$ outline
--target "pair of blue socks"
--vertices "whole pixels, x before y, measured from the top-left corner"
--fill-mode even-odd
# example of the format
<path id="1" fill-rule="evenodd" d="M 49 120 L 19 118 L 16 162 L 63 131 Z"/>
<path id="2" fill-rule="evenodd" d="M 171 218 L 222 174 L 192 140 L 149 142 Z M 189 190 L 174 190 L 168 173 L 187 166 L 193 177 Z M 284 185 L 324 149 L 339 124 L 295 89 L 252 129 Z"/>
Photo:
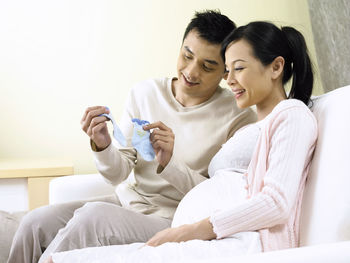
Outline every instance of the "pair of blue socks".
<path id="1" fill-rule="evenodd" d="M 148 161 L 152 161 L 155 157 L 155 153 L 150 141 L 150 132 L 143 130 L 143 126 L 150 123 L 147 121 L 134 118 L 132 121 L 134 125 L 133 133 L 132 142 L 133 147 L 138 151 L 144 160 Z M 127 143 L 125 138 L 122 132 L 116 123 L 114 119 L 111 114 L 102 114 L 99 116 L 104 116 L 112 121 L 113 127 L 113 136 L 122 146 L 126 147 Z"/>

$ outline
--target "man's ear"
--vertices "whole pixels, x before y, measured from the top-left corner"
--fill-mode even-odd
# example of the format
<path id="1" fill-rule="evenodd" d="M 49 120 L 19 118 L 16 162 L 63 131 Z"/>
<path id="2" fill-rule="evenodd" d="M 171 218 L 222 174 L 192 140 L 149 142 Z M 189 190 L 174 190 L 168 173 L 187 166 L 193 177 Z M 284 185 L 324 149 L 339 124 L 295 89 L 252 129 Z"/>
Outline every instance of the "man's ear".
<path id="1" fill-rule="evenodd" d="M 283 57 L 281 56 L 279 56 L 274 59 L 275 60 L 271 63 L 271 67 L 272 79 L 277 79 L 282 75 L 284 67 L 285 61 Z"/>

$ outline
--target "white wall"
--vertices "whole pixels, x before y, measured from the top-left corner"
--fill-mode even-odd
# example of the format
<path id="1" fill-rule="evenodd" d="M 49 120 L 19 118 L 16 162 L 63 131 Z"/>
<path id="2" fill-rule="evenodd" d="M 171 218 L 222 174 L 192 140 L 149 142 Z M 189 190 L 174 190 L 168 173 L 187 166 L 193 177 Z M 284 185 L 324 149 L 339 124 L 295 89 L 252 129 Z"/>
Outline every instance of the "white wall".
<path id="1" fill-rule="evenodd" d="M 119 118 L 129 89 L 137 82 L 150 77 L 171 76 L 175 75 L 177 57 L 184 30 L 196 10 L 218 8 L 239 25 L 255 20 L 269 20 L 278 24 L 295 26 L 305 34 L 313 59 L 315 55 L 307 4 L 307 0 L 247 0 L 243 1 L 235 0 L 146 0 L 140 1 L 94 0 L 10 0 L 0 0 L 0 158 L 32 157 L 64 157 L 73 160 L 76 173 L 93 173 L 95 169 L 89 148 L 88 137 L 81 131 L 79 122 L 85 108 L 90 105 L 108 105 L 117 119 Z M 321 93 L 319 78 L 317 75 L 317 94 Z"/>

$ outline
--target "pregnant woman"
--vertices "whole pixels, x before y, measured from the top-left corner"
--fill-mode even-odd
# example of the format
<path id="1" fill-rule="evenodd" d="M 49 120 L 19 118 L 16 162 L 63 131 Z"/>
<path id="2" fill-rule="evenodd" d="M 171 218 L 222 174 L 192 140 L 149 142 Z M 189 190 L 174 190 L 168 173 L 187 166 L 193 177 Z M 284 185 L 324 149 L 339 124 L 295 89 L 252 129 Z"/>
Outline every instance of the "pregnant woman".
<path id="1" fill-rule="evenodd" d="M 222 148 L 212 160 L 209 166 L 209 174 L 211 178 L 198 185 L 189 192 L 181 202 L 175 214 L 172 227 L 159 232 L 145 244 L 138 243 L 127 245 L 82 249 L 52 254 L 51 262 L 163 262 L 186 260 L 207 260 L 296 247 L 299 241 L 299 217 L 303 191 L 317 137 L 317 126 L 315 118 L 308 107 L 313 85 L 313 74 L 304 38 L 298 31 L 290 27 L 279 28 L 269 22 L 252 22 L 233 31 L 225 40 L 222 47 L 222 56 L 225 61 L 227 72 L 227 82 L 234 94 L 240 109 L 256 105 L 258 122 L 247 126 L 238 131 Z M 284 86 L 292 78 L 291 86 L 288 96 Z"/>

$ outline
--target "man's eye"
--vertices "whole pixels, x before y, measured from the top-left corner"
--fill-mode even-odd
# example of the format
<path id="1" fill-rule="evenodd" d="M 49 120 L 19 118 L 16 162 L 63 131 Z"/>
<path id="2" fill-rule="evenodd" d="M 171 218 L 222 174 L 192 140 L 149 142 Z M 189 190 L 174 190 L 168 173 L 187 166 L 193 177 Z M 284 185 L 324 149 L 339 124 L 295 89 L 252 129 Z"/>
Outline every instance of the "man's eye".
<path id="1" fill-rule="evenodd" d="M 209 72 L 213 70 L 213 69 L 205 65 L 203 65 L 204 70 Z"/>
<path id="2" fill-rule="evenodd" d="M 184 55 L 185 59 L 189 60 L 190 58 L 191 60 L 191 57 L 187 55 Z"/>

